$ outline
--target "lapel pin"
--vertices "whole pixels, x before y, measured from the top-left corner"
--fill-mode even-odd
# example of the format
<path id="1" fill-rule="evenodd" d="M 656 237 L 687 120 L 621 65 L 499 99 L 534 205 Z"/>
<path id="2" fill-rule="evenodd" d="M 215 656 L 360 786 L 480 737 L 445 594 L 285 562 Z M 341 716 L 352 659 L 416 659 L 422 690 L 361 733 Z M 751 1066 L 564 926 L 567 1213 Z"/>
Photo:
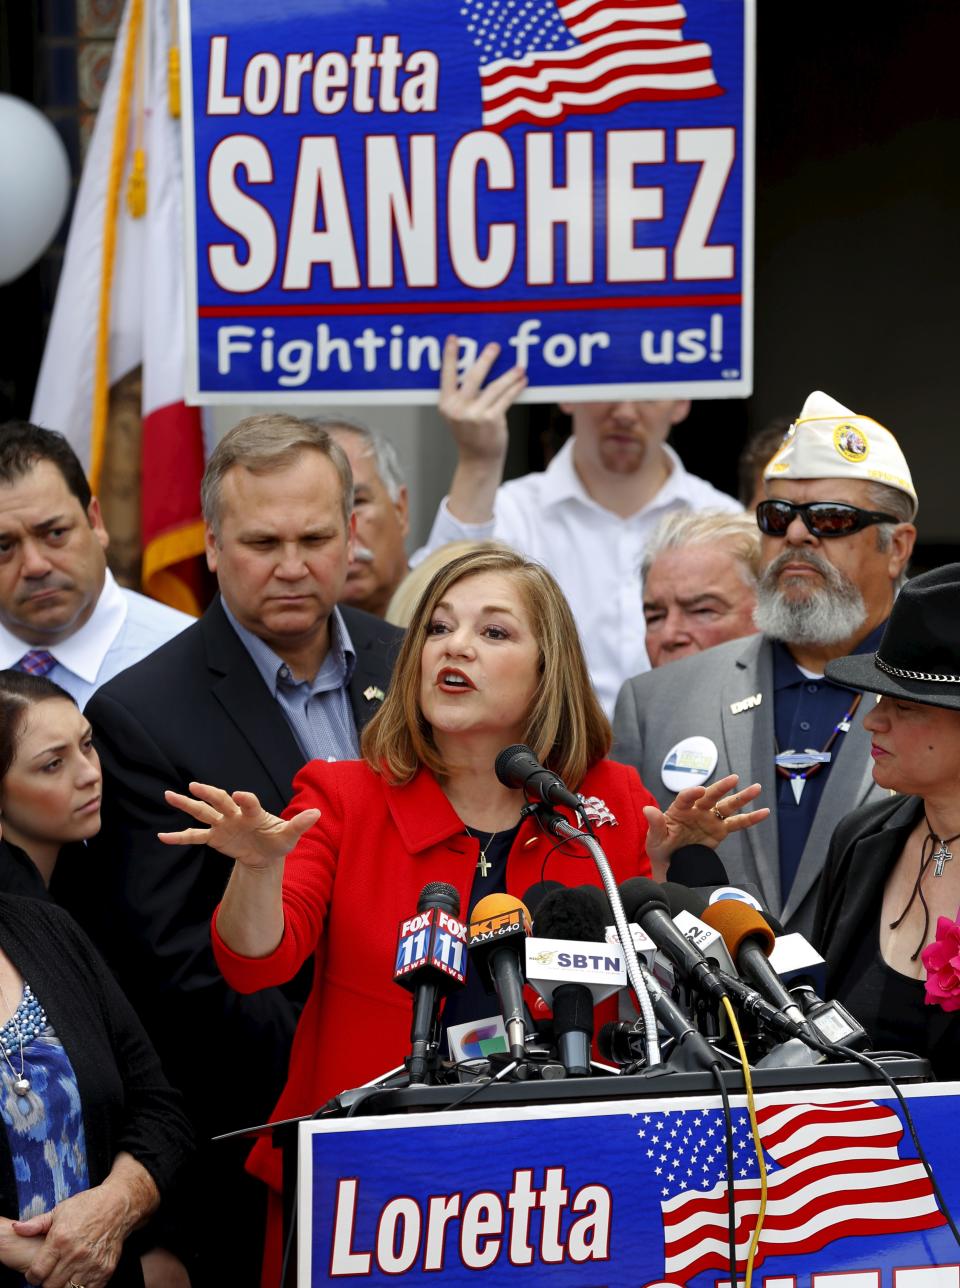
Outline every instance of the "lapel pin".
<path id="1" fill-rule="evenodd" d="M 383 701 L 385 697 L 384 690 L 376 686 L 370 685 L 363 692 L 363 697 L 368 701 Z"/>
<path id="2" fill-rule="evenodd" d="M 739 714 L 757 707 L 762 703 L 762 693 L 757 693 L 730 704 L 730 710 L 733 715 Z"/>

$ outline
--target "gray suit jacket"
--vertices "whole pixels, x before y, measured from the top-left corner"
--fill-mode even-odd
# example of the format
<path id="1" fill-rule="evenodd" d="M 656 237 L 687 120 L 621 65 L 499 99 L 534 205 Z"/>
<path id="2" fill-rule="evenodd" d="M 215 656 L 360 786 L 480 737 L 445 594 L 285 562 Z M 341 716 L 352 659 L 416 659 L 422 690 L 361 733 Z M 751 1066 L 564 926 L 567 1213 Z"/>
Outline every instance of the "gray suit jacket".
<path id="1" fill-rule="evenodd" d="M 866 802 L 886 799 L 888 794 L 873 783 L 869 736 L 858 719 L 839 741 L 815 819 L 802 854 L 794 885 L 785 904 L 781 895 L 776 807 L 778 785 L 774 760 L 773 659 L 771 642 L 760 635 L 728 642 L 626 681 L 619 695 L 615 709 L 613 758 L 636 767 L 647 787 L 665 808 L 675 795 L 662 784 L 661 766 L 669 750 L 682 739 L 696 734 L 711 738 L 718 750 L 718 762 L 710 781 L 736 771 L 742 785 L 758 781 L 763 789 L 756 805 L 770 805 L 771 818 L 726 840 L 718 852 L 732 882 L 745 881 L 758 885 L 770 910 L 791 930 L 810 936 L 813 924 L 818 882 L 834 827 L 848 812 Z M 760 704 L 734 713 L 732 705 L 760 694 Z"/>

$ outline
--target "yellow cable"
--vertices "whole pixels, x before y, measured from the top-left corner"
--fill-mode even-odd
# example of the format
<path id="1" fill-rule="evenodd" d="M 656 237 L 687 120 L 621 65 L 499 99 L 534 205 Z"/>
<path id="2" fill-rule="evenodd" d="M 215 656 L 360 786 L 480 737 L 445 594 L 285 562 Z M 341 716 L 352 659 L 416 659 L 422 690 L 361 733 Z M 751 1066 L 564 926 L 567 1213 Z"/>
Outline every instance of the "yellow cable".
<path id="1" fill-rule="evenodd" d="M 95 351 L 94 382 L 91 415 L 91 439 L 89 481 L 93 492 L 97 493 L 103 463 L 109 398 L 109 350 L 110 308 L 116 246 L 117 219 L 128 131 L 130 104 L 139 34 L 143 13 L 143 0 L 130 0 L 129 22 L 117 103 L 104 211 L 102 264 Z"/>
<path id="2" fill-rule="evenodd" d="M 722 1001 L 736 1042 L 742 1066 L 749 1118 L 759 1170 L 761 1195 L 758 1217 L 751 1241 L 746 1264 L 744 1288 L 751 1288 L 754 1261 L 765 1217 L 767 1200 L 767 1185 L 766 1170 L 756 1114 L 750 1070 L 742 1038 L 734 1012 L 728 998 L 722 997 Z"/>

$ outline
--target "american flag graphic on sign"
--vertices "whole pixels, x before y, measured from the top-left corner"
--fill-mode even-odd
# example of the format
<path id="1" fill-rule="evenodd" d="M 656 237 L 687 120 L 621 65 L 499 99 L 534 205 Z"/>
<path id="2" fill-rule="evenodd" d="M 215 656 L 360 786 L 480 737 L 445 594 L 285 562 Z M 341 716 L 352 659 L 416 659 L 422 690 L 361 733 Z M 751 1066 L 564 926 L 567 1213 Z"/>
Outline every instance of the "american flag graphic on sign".
<path id="1" fill-rule="evenodd" d="M 898 1157 L 903 1128 L 897 1114 L 889 1107 L 869 1101 L 770 1107 L 757 1112 L 767 1171 L 768 1199 L 755 1265 L 772 1256 L 814 1253 L 838 1238 L 914 1231 L 946 1224 L 920 1160 Z M 689 1111 L 642 1115 L 638 1131 L 639 1143 L 660 1195 L 664 1238 L 664 1277 L 680 1284 L 707 1269 L 725 1270 L 729 1267 L 724 1116 L 721 1110 Z M 743 1269 L 760 1207 L 759 1171 L 746 1110 L 733 1111 L 737 1263 Z"/>
<path id="2" fill-rule="evenodd" d="M 631 101 L 709 98 L 724 93 L 713 75 L 711 46 L 703 42 L 683 39 L 682 28 L 687 14 L 682 4 L 651 0 L 461 0 L 460 12 L 479 54 L 484 128 L 498 131 L 519 123 L 538 125 L 557 124 L 570 115 L 606 112 Z"/>

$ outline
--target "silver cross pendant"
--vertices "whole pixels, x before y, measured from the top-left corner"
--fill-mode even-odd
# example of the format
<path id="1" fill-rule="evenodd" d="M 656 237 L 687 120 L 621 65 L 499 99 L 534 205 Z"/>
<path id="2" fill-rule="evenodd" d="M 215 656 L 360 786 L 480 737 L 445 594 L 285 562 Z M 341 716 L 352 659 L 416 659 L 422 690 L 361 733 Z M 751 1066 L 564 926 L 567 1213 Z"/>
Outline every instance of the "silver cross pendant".
<path id="1" fill-rule="evenodd" d="M 938 849 L 931 856 L 935 864 L 934 877 L 942 877 L 945 862 L 953 858 L 952 852 L 947 847 L 945 842 L 941 841 Z"/>

